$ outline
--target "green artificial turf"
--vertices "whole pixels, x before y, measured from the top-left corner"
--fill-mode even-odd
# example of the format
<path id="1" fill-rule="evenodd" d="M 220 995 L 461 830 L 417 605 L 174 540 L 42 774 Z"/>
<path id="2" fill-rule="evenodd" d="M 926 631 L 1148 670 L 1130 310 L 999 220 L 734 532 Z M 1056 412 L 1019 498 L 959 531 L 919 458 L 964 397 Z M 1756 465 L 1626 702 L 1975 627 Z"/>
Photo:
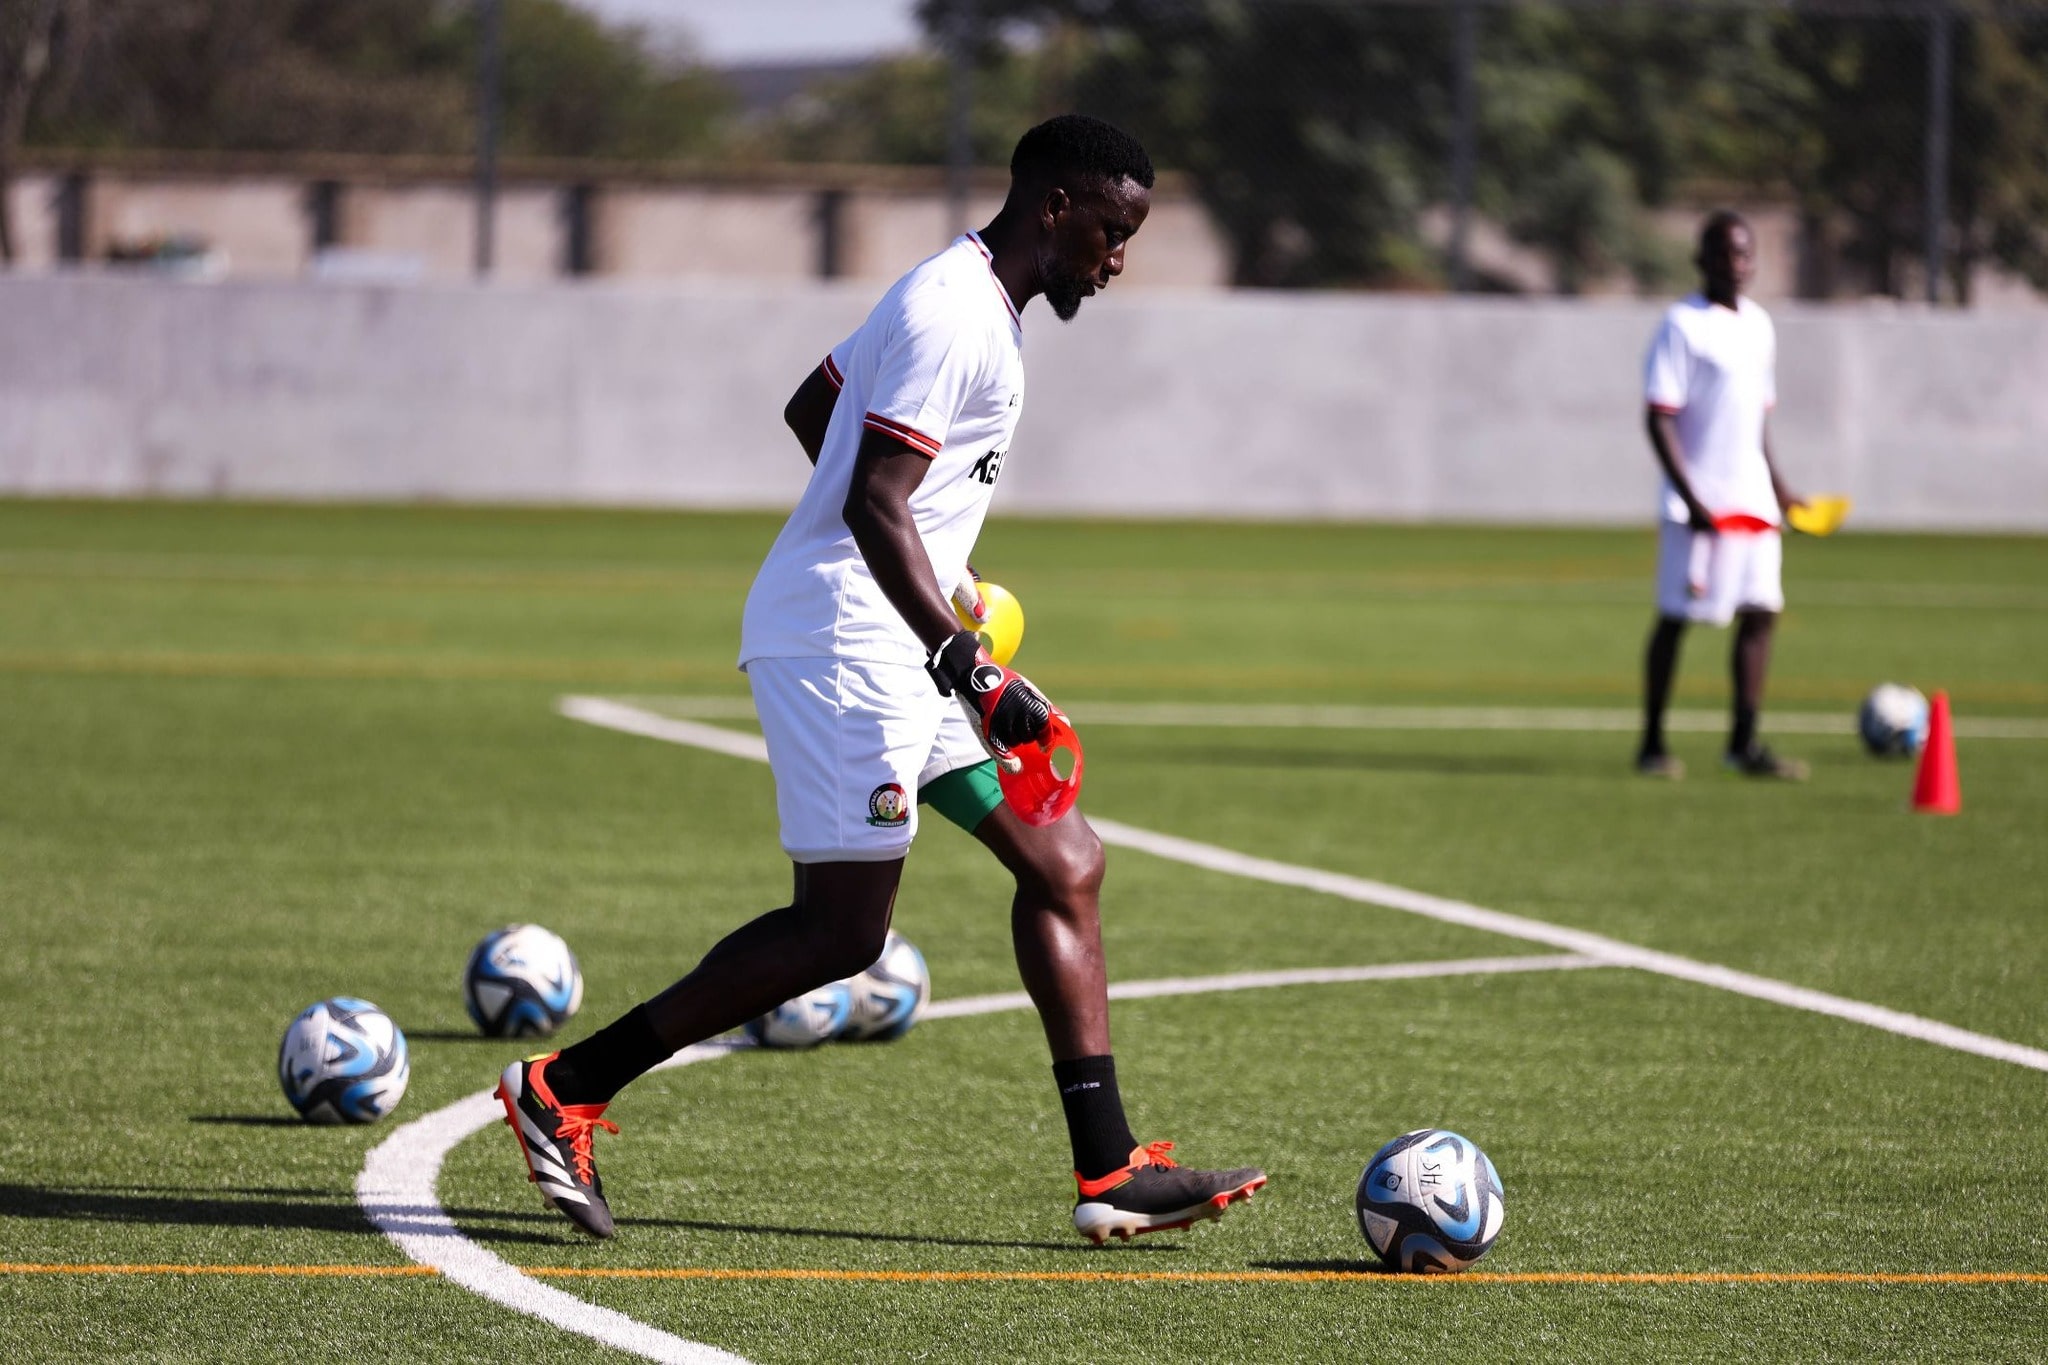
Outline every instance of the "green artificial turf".
<path id="1" fill-rule="evenodd" d="M 351 1197 L 364 1153 L 394 1128 L 314 1130 L 291 1119 L 273 1076 L 278 1035 L 305 1003 L 344 991 L 376 1000 L 408 1031 L 414 1067 L 400 1122 L 482 1090 L 522 1045 L 474 1038 L 457 980 L 470 944 L 503 922 L 545 922 L 576 947 L 589 988 L 573 1039 L 668 983 L 727 928 L 787 893 L 768 770 L 754 763 L 590 728 L 554 714 L 566 692 L 636 697 L 653 709 L 745 694 L 733 664 L 739 604 L 775 518 L 560 511 L 0 502 L 0 1081 L 0 1263 L 403 1267 Z M 523 1267 L 894 1272 L 1365 1272 L 1351 1192 L 1366 1156 L 1407 1127 L 1449 1125 L 1485 1145 L 1507 1187 L 1508 1228 L 1482 1269 L 1516 1273 L 2047 1273 L 2048 1089 L 2040 1072 L 1643 972 L 1606 969 L 1253 990 L 1119 1003 L 1119 1064 L 1136 1128 L 1197 1162 L 1266 1164 L 1274 1183 L 1221 1224 L 1098 1251 L 1071 1236 L 1066 1147 L 1036 1022 L 1024 1012 L 928 1021 L 898 1043 L 726 1057 L 651 1076 L 620 1098 L 599 1148 L 622 1234 L 593 1247 L 540 1207 L 495 1125 L 454 1148 L 439 1189 L 466 1236 Z M 1846 734 L 1776 740 L 1816 765 L 1808 785 L 1757 786 L 1715 772 L 1716 735 L 1676 735 L 1694 776 L 1673 786 L 1633 778 L 1627 733 L 1089 726 L 1089 701 L 1617 707 L 1634 704 L 1653 546 L 1647 531 L 996 522 L 977 564 L 1019 594 L 1031 622 L 1019 664 L 1082 723 L 1093 814 L 1261 856 L 1403 885 L 2048 1047 L 2048 740 L 1963 739 L 1960 818 L 1908 814 L 1911 765 L 1869 760 Z M 1195 1360 L 2037 1359 L 2048 1334 L 2048 1284 L 1424 1282 L 1364 1273 L 1333 1282 L 554 1279 L 567 1292 L 754 1359 Z M 1791 545 L 1773 708 L 1843 715 L 1880 679 L 1949 690 L 1960 718 L 2048 717 L 2048 541 L 1855 535 Z M 524 1353 L 624 1358 L 435 1279 L 28 1273 L 0 1270 L 0 1345 L 12 1358 L 501 1360 Z M 1112 849 L 1105 932 L 1115 980 L 1551 952 L 1544 946 Z M 910 863 L 897 922 L 927 953 L 940 999 L 1013 991 L 1003 879 L 974 842 L 934 822 Z M 1725 634 L 1689 640 L 1678 704 L 1725 704 Z"/>

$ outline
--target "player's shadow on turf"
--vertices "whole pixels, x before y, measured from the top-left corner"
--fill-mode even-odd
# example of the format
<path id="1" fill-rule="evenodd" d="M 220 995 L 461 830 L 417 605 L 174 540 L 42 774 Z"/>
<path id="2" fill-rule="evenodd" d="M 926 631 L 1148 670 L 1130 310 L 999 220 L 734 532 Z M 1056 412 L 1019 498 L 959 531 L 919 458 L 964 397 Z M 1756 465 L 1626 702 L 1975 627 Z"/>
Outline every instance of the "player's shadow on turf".
<path id="1" fill-rule="evenodd" d="M 231 1114 L 191 1115 L 188 1121 L 201 1124 L 258 1127 L 305 1127 L 305 1121 L 294 1116 L 269 1114 L 261 1115 Z"/>
<path id="2" fill-rule="evenodd" d="M 780 1236 L 980 1248 L 989 1248 L 1097 1254 L 1099 1249 L 1076 1242 L 1051 1243 L 1017 1240 L 982 1239 L 867 1230 L 782 1226 L 700 1220 L 622 1217 L 617 1220 L 621 1227 L 667 1228 L 711 1233 Z M 1169 1253 L 1180 1249 L 1171 1243 L 1127 1245 L 1119 1250 L 1137 1253 Z"/>
<path id="3" fill-rule="evenodd" d="M 379 1235 L 351 1195 L 329 1191 L 258 1188 L 169 1189 L 145 1186 L 39 1186 L 0 1183 L 0 1216 L 80 1221 L 208 1227 L 295 1228 L 326 1232 Z M 548 1244 L 558 1240 L 537 1232 L 485 1228 L 466 1231 L 474 1240 Z M 496 1210 L 458 1209 L 434 1210 L 461 1219 L 491 1219 L 499 1216 Z M 447 1233 L 446 1227 L 425 1225 L 408 1231 Z"/>
<path id="4" fill-rule="evenodd" d="M 1360 753 L 1319 750 L 1222 746 L 1148 755 L 1150 761 L 1191 765 L 1275 769 L 1314 769 L 1447 776 L 1558 776 L 1570 773 L 1569 766 L 1505 754 L 1452 754 L 1429 752 Z"/>

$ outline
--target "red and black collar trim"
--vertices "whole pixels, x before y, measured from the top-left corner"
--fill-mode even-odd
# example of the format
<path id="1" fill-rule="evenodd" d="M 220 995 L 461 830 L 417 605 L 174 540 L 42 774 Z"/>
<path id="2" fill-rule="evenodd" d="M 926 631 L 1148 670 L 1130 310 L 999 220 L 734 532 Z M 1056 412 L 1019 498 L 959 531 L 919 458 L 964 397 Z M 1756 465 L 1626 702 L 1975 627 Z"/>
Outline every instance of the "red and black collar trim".
<path id="1" fill-rule="evenodd" d="M 966 238 L 982 256 L 989 267 L 991 280 L 994 284 L 1014 326 L 1021 332 L 1021 320 L 1018 312 L 1001 280 L 994 274 L 992 254 L 980 238 L 977 232 L 971 230 L 964 234 Z"/>

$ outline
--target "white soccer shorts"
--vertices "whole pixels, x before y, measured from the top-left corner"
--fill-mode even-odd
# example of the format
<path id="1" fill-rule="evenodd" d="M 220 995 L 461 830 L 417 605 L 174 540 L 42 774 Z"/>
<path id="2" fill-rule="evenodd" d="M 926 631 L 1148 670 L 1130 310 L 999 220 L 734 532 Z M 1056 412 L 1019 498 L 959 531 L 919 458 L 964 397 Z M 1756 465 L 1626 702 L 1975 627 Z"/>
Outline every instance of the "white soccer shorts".
<path id="1" fill-rule="evenodd" d="M 1782 536 L 1778 531 L 1701 533 L 1682 523 L 1666 521 L 1661 524 L 1657 578 L 1657 608 L 1662 615 L 1715 626 L 1727 626 L 1740 610 L 1782 611 Z"/>
<path id="2" fill-rule="evenodd" d="M 794 862 L 887 861 L 905 856 L 918 827 L 917 792 L 922 784 L 953 770 L 986 761 L 988 756 L 959 702 L 939 696 L 923 667 L 824 657 L 754 659 L 745 666 L 775 779 L 782 846 Z"/>

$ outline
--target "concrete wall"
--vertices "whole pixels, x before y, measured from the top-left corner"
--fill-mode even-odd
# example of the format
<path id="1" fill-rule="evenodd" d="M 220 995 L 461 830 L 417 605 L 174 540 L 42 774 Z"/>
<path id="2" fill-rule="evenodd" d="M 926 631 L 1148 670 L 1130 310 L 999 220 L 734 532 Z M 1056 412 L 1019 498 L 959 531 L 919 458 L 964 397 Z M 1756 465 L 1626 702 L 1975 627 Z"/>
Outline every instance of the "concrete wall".
<path id="1" fill-rule="evenodd" d="M 921 168 L 791 168 L 750 178 L 685 180 L 608 175 L 579 179 L 576 167 L 561 167 L 551 179 L 534 170 L 503 182 L 496 202 L 493 277 L 498 284 L 540 283 L 568 276 L 569 187 L 586 188 L 593 274 L 637 282 L 747 279 L 768 283 L 816 279 L 822 274 L 823 208 L 828 199 L 839 204 L 836 274 L 883 285 L 951 240 L 953 217 L 943 172 Z M 315 184 L 335 187 L 335 247 L 364 265 L 382 261 L 386 280 L 462 282 L 473 276 L 477 217 L 473 186 L 467 176 L 350 159 L 312 159 L 295 174 L 251 166 L 232 172 L 164 156 L 167 169 L 116 165 L 87 168 L 80 200 L 83 260 L 102 261 L 111 250 L 172 236 L 196 238 L 215 251 L 215 267 L 231 279 L 287 279 L 319 272 L 312 207 Z M 1227 285 L 1229 271 L 1226 246 L 1184 181 L 1162 180 L 1126 285 L 1137 288 Z M 20 266 L 44 269 L 59 259 L 58 167 L 18 175 L 11 192 Z M 968 223 L 985 224 L 1000 207 L 1008 179 L 983 172 L 968 199 Z"/>
<path id="2" fill-rule="evenodd" d="M 37 494 L 410 498 L 780 507 L 794 499 L 808 468 L 778 421 L 788 392 L 873 303 L 872 284 L 472 287 L 217 283 L 53 275 L 0 277 L 0 491 Z M 1156 292 L 1112 292 L 1064 327 L 1039 303 L 1025 314 L 1031 394 L 998 504 L 1004 510 L 1116 515 L 1641 522 L 1652 515 L 1654 478 L 1642 431 L 1637 369 L 1658 312 L 1655 305 Z M 2048 319 L 1852 309 L 1779 311 L 1781 403 L 1774 430 L 1782 465 L 1798 487 L 1853 493 L 1862 526 L 2048 529 Z"/>

